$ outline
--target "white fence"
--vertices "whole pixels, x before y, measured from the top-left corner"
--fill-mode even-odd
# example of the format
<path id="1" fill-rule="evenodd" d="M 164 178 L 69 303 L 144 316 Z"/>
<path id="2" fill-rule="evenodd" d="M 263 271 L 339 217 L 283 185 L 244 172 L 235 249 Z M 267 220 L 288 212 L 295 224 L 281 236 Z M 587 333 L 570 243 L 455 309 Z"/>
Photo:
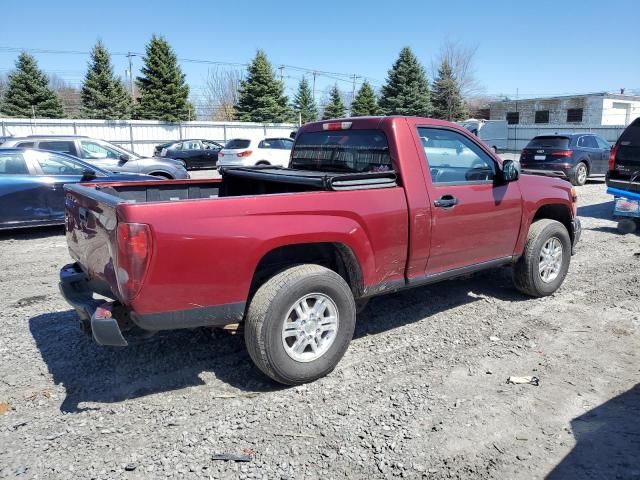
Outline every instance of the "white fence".
<path id="1" fill-rule="evenodd" d="M 131 120 L 121 120 L 107 121 L 103 120 L 33 119 L 0 118 L 0 136 L 5 137 L 19 137 L 31 135 L 81 135 L 105 140 L 120 145 L 141 155 L 152 156 L 154 145 L 176 140 L 194 138 L 207 139 L 224 143 L 229 139 L 238 137 L 251 138 L 266 136 L 288 137 L 296 125 L 292 124 L 267 124 L 236 122 L 220 122 L 196 121 L 177 123 L 167 123 L 159 121 Z"/>
<path id="2" fill-rule="evenodd" d="M 576 133 L 589 132 L 599 135 L 613 145 L 625 128 L 625 126 L 583 126 L 571 124 L 547 125 L 537 125 L 508 125 L 508 149 L 518 151 L 524 148 L 529 141 L 535 136 L 540 135 L 559 133 Z"/>

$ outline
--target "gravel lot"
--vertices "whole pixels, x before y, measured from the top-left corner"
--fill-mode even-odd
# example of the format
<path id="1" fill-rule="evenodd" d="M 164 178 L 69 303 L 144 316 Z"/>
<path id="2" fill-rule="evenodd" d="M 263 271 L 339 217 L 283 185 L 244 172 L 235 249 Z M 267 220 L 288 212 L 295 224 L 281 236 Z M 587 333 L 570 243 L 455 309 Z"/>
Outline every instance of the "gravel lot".
<path id="1" fill-rule="evenodd" d="M 533 300 L 518 294 L 511 286 L 508 268 L 375 299 L 360 316 L 352 346 L 334 373 L 310 385 L 285 389 L 265 379 L 251 364 L 240 335 L 205 330 L 166 332 L 124 349 L 99 347 L 79 331 L 75 316 L 57 292 L 58 268 L 69 261 L 63 230 L 57 228 L 0 235 L 0 301 L 3 329 L 0 348 L 0 477 L 5 478 L 373 478 L 403 477 L 410 478 L 640 478 L 640 236 L 619 236 L 611 219 L 612 204 L 602 182 L 593 182 L 579 189 L 584 234 L 564 285 L 553 297 Z M 536 375 L 540 386 L 505 384 L 509 375 Z M 248 455 L 250 462 L 214 460 L 214 454 Z"/>

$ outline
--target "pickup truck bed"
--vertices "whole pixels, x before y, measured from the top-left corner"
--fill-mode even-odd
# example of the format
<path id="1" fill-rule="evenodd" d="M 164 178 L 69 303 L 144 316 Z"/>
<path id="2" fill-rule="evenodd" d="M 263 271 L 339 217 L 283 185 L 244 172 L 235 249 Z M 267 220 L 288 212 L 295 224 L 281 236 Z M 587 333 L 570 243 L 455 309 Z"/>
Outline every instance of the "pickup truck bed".
<path id="1" fill-rule="evenodd" d="M 516 288 L 532 296 L 551 295 L 561 284 L 567 272 L 572 251 L 580 235 L 580 223 L 576 216 L 576 193 L 565 180 L 519 175 L 512 161 L 503 161 L 468 131 L 448 122 L 410 117 L 369 117 L 307 124 L 300 129 L 291 156 L 290 168 L 226 168 L 218 180 L 167 181 L 150 184 L 121 183 L 72 185 L 66 188 L 66 228 L 69 251 L 75 262 L 61 269 L 61 291 L 78 312 L 83 326 L 102 345 L 127 345 L 124 333 L 134 327 L 150 331 L 243 323 L 249 355 L 264 373 L 282 383 L 299 384 L 327 374 L 346 351 L 354 329 L 356 307 L 369 297 L 456 277 L 487 268 L 512 264 Z M 112 300 L 105 302 L 94 297 L 95 292 Z"/>

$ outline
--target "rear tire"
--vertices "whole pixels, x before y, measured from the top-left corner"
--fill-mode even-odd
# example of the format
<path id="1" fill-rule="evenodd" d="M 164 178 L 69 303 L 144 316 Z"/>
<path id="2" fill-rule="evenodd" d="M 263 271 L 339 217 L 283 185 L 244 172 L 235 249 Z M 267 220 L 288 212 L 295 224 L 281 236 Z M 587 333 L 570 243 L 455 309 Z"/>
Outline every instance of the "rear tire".
<path id="1" fill-rule="evenodd" d="M 624 235 L 636 232 L 637 226 L 637 222 L 632 219 L 626 218 L 618 221 L 617 228 L 619 233 Z"/>
<path id="2" fill-rule="evenodd" d="M 582 186 L 586 183 L 588 176 L 588 169 L 587 165 L 583 162 L 579 162 L 570 174 L 570 181 L 572 185 L 577 186 Z"/>
<path id="3" fill-rule="evenodd" d="M 256 166 L 265 166 L 270 165 L 270 163 L 266 161 L 260 161 L 256 163 Z"/>
<path id="4" fill-rule="evenodd" d="M 184 160 L 180 159 L 178 160 L 185 170 L 188 170 L 187 162 Z"/>
<path id="5" fill-rule="evenodd" d="M 553 294 L 561 285 L 568 271 L 571 254 L 571 242 L 569 234 L 565 226 L 558 221 L 547 219 L 541 219 L 532 224 L 529 231 L 523 254 L 513 267 L 513 279 L 515 287 L 524 294 L 534 297 L 541 297 Z"/>
<path id="6" fill-rule="evenodd" d="M 244 333 L 245 341 L 250 357 L 260 370 L 275 381 L 288 385 L 297 385 L 313 381 L 330 373 L 335 367 L 346 351 L 354 333 L 356 312 L 354 298 L 350 288 L 343 278 L 333 271 L 315 264 L 307 264 L 289 268 L 276 275 L 263 284 L 253 297 L 246 316 Z M 335 325 L 331 330 L 318 333 L 329 320 L 335 317 Z M 314 317 L 314 310 L 324 305 L 334 314 L 325 316 L 325 306 L 319 315 Z M 304 315 L 298 314 L 301 304 L 305 309 Z M 295 352 L 297 343 L 305 348 Z"/>

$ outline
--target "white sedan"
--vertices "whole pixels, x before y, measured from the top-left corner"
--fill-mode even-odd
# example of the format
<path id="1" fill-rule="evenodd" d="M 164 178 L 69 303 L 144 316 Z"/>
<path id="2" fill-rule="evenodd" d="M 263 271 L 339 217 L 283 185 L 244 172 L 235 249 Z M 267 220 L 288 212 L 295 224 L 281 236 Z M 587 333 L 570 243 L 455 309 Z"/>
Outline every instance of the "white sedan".
<path id="1" fill-rule="evenodd" d="M 270 138 L 254 139 L 237 138 L 229 140 L 218 154 L 217 166 L 243 166 L 270 165 L 286 167 L 289 165 L 290 154 L 294 143 L 292 139 L 288 138 Z"/>

